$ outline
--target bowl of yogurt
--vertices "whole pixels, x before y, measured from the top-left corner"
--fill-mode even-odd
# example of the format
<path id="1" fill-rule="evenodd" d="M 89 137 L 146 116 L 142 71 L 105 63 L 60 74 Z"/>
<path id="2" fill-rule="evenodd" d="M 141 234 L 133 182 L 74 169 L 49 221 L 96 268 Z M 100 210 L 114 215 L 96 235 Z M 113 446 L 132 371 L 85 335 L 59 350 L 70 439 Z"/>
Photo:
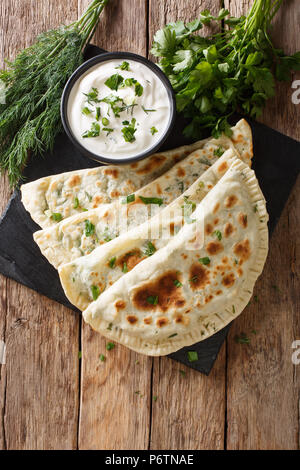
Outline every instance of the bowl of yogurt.
<path id="1" fill-rule="evenodd" d="M 80 66 L 73 74 L 67 83 L 63 93 L 61 105 L 61 115 L 64 128 L 68 136 L 81 153 L 92 159 L 105 164 L 127 164 L 142 159 L 157 151 L 168 136 L 174 124 L 176 113 L 176 106 L 174 92 L 168 79 L 154 63 L 139 55 L 125 52 L 104 53 L 89 60 Z"/>

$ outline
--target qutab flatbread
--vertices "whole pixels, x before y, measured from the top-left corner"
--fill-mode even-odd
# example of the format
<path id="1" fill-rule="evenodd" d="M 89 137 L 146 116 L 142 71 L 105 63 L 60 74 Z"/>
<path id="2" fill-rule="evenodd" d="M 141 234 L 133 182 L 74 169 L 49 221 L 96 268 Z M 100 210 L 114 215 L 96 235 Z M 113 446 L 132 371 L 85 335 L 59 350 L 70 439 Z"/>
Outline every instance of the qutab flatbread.
<path id="1" fill-rule="evenodd" d="M 247 165 L 240 161 L 236 161 L 196 208 L 192 218 L 203 222 L 203 233 L 197 228 L 195 235 L 194 224 L 185 224 L 178 234 L 164 247 L 150 257 L 144 260 L 117 281 L 83 312 L 84 319 L 94 329 L 108 338 L 117 341 L 138 352 L 148 355 L 165 355 L 202 340 L 218 331 L 239 315 L 249 301 L 252 294 L 254 285 L 263 268 L 268 250 L 267 212 L 265 202 L 254 173 Z"/>

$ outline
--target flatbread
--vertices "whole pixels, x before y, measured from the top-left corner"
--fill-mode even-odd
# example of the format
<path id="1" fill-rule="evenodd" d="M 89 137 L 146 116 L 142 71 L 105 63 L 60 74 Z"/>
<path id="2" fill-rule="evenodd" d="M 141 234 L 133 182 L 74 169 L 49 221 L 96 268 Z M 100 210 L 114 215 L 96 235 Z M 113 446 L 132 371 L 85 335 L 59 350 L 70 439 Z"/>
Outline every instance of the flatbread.
<path id="1" fill-rule="evenodd" d="M 233 149 L 229 149 L 210 167 L 180 196 L 149 220 L 122 234 L 113 240 L 96 248 L 89 256 L 78 257 L 71 262 L 63 265 L 59 271 L 61 282 L 66 295 L 70 301 L 82 311 L 93 301 L 93 286 L 98 286 L 101 293 L 115 282 L 123 275 L 149 256 L 166 245 L 182 228 L 184 224 L 193 221 L 192 213 L 196 207 L 226 172 L 233 161 L 237 160 L 236 153 Z"/>
<path id="2" fill-rule="evenodd" d="M 253 171 L 243 162 L 236 160 L 222 178 L 211 190 L 198 206 L 192 215 L 196 222 L 185 225 L 167 245 L 140 263 L 133 269 L 118 280 L 83 312 L 84 319 L 95 330 L 107 337 L 143 354 L 156 356 L 168 354 L 185 346 L 189 346 L 214 334 L 238 316 L 249 302 L 255 283 L 263 268 L 268 250 L 268 236 L 266 204 Z"/>
<path id="3" fill-rule="evenodd" d="M 118 200 L 110 204 L 102 205 L 97 209 L 86 212 L 70 217 L 58 224 L 42 231 L 34 233 L 34 239 L 40 248 L 42 253 L 56 268 L 77 258 L 91 253 L 95 248 L 118 236 L 125 231 L 142 223 L 176 199 L 208 169 L 212 164 L 218 160 L 221 153 L 229 148 L 236 150 L 231 140 L 223 136 L 219 139 L 212 139 L 205 143 L 202 148 L 193 152 L 183 160 L 172 167 L 169 171 L 132 194 L 134 201 L 124 204 L 124 200 Z M 156 199 L 159 204 L 145 204 L 140 197 Z M 242 153 L 242 158 L 247 162 L 251 163 L 248 152 L 239 146 Z M 238 134 L 237 139 L 242 135 Z M 88 228 L 92 226 L 92 231 Z"/>
<path id="4" fill-rule="evenodd" d="M 200 149 L 210 140 L 206 139 L 186 146 L 153 155 L 146 160 L 122 166 L 102 166 L 90 169 L 79 170 L 46 177 L 21 186 L 22 202 L 34 221 L 43 228 L 55 225 L 62 220 L 84 211 L 94 209 L 105 203 L 110 203 L 116 200 L 121 196 L 127 196 L 150 182 L 168 170 L 177 162 L 181 160 L 195 150 Z M 250 127 L 245 120 L 240 120 L 233 129 L 232 141 L 244 159 L 252 160 L 252 136 Z"/>

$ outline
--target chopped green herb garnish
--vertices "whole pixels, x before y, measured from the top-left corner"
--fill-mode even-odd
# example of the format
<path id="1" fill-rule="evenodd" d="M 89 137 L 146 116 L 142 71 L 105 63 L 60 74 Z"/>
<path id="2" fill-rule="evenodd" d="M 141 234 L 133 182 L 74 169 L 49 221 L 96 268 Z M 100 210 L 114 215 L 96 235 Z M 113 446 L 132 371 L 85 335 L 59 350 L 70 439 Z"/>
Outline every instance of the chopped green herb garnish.
<path id="1" fill-rule="evenodd" d="M 217 236 L 218 240 L 220 241 L 222 238 L 222 234 L 219 230 L 215 230 L 213 233 L 213 235 Z"/>
<path id="2" fill-rule="evenodd" d="M 86 131 L 82 134 L 82 138 L 87 138 L 98 137 L 100 134 L 100 126 L 97 122 L 93 122 L 91 126 L 91 129 Z"/>
<path id="3" fill-rule="evenodd" d="M 154 305 L 155 307 L 158 303 L 158 297 L 157 295 L 155 296 L 151 296 L 147 297 L 147 301 L 148 303 Z"/>
<path id="4" fill-rule="evenodd" d="M 127 204 L 135 201 L 135 194 L 130 194 L 132 195 L 129 195 L 122 200 L 122 204 Z"/>
<path id="5" fill-rule="evenodd" d="M 235 307 L 236 306 L 232 305 L 232 312 L 235 313 Z"/>
<path id="6" fill-rule="evenodd" d="M 110 259 L 109 263 L 109 267 L 113 269 L 115 266 L 116 261 L 116 257 L 114 257 Z"/>
<path id="7" fill-rule="evenodd" d="M 61 213 L 52 213 L 50 218 L 55 221 L 58 222 L 60 222 L 63 218 Z"/>
<path id="8" fill-rule="evenodd" d="M 151 135 L 152 134 L 153 135 L 158 132 L 157 128 L 153 126 L 150 128 Z"/>
<path id="9" fill-rule="evenodd" d="M 140 97 L 143 93 L 143 87 L 140 83 L 136 83 L 135 86 L 135 95 Z"/>
<path id="10" fill-rule="evenodd" d="M 82 114 L 86 115 L 90 115 L 92 112 L 88 107 L 84 107 L 82 110 Z"/>
<path id="11" fill-rule="evenodd" d="M 194 282 L 194 283 L 198 281 L 198 276 L 196 275 L 192 277 L 189 281 L 190 282 Z"/>
<path id="12" fill-rule="evenodd" d="M 82 357 L 82 352 L 80 351 L 78 351 L 78 358 L 81 359 Z"/>
<path id="13" fill-rule="evenodd" d="M 104 117 L 103 119 L 102 117 L 102 122 L 103 126 L 108 126 L 109 124 L 109 120 L 108 119 Z"/>
<path id="14" fill-rule="evenodd" d="M 90 222 L 89 220 L 85 220 L 85 234 L 87 237 L 92 236 L 95 232 L 95 225 Z"/>
<path id="15" fill-rule="evenodd" d="M 87 98 L 88 103 L 90 104 L 94 103 L 98 103 L 100 102 L 98 98 L 99 90 L 96 88 L 92 88 L 92 89 L 88 94 L 84 93 L 83 93 Z"/>
<path id="16" fill-rule="evenodd" d="M 160 206 L 163 204 L 163 199 L 155 197 L 147 197 L 139 196 L 139 197 L 144 204 L 156 204 Z"/>
<path id="17" fill-rule="evenodd" d="M 127 120 L 123 120 L 125 121 L 122 121 L 122 124 L 125 126 L 130 124 L 131 123 Z"/>
<path id="18" fill-rule="evenodd" d="M 115 344 L 113 342 L 109 342 L 108 344 L 107 342 L 106 349 L 109 351 L 115 348 Z"/>
<path id="19" fill-rule="evenodd" d="M 129 71 L 130 64 L 126 61 L 123 61 L 122 64 L 121 64 L 117 67 L 115 68 L 118 69 Z"/>
<path id="20" fill-rule="evenodd" d="M 99 354 L 101 355 L 99 357 L 100 361 L 105 362 L 106 358 L 103 354 Z"/>
<path id="21" fill-rule="evenodd" d="M 99 121 L 101 115 L 101 111 L 100 107 L 97 107 L 96 110 L 96 120 Z"/>
<path id="22" fill-rule="evenodd" d="M 182 283 L 178 280 L 176 278 L 173 282 L 175 286 L 179 288 L 180 287 L 182 287 Z"/>
<path id="23" fill-rule="evenodd" d="M 121 130 L 125 141 L 131 143 L 132 143 L 136 140 L 134 135 L 137 129 L 135 126 L 136 124 L 136 119 L 134 118 L 132 118 L 130 124 L 126 126 Z"/>
<path id="24" fill-rule="evenodd" d="M 159 397 L 155 395 L 154 397 L 153 395 L 153 401 L 156 402 L 158 398 Z"/>
<path id="25" fill-rule="evenodd" d="M 210 258 L 208 257 L 202 257 L 204 258 L 199 258 L 199 262 L 205 265 L 211 264 L 210 263 Z"/>
<path id="26" fill-rule="evenodd" d="M 258 206 L 256 203 L 253 209 L 254 212 L 256 213 L 258 210 Z"/>
<path id="27" fill-rule="evenodd" d="M 123 265 L 122 271 L 123 273 L 127 273 L 128 271 L 128 267 L 126 262 L 124 262 Z"/>
<path id="28" fill-rule="evenodd" d="M 151 241 L 148 241 L 147 243 L 147 247 L 144 252 L 145 255 L 149 257 L 153 255 L 156 251 L 156 249 L 154 245 L 153 245 Z"/>
<path id="29" fill-rule="evenodd" d="M 256 302 L 260 301 L 258 300 L 258 296 L 256 294 L 254 297 L 255 302 Z"/>
<path id="30" fill-rule="evenodd" d="M 154 109 L 146 109 L 142 104 L 141 108 L 142 106 L 143 111 L 147 114 L 151 112 L 155 112 L 158 110 Z"/>
<path id="31" fill-rule="evenodd" d="M 79 207 L 79 201 L 78 197 L 75 197 L 74 202 L 73 208 L 76 209 Z"/>
<path id="32" fill-rule="evenodd" d="M 112 329 L 113 324 L 111 323 L 110 322 L 107 328 L 107 330 L 111 331 Z"/>
<path id="33" fill-rule="evenodd" d="M 213 152 L 215 156 L 220 157 L 223 155 L 224 151 L 224 150 L 221 146 L 219 147 Z"/>
<path id="34" fill-rule="evenodd" d="M 241 333 L 241 335 L 240 336 L 236 335 L 235 338 L 234 337 L 236 343 L 243 344 L 249 344 L 250 342 L 250 340 L 245 333 Z"/>
<path id="35" fill-rule="evenodd" d="M 93 285 L 91 287 L 92 296 L 94 301 L 96 301 L 100 294 L 100 291 L 99 286 Z"/>
<path id="36" fill-rule="evenodd" d="M 107 132 L 106 136 L 107 136 L 111 133 L 115 131 L 113 130 L 115 129 L 109 128 L 104 127 L 102 130 L 104 131 L 102 132 Z"/>
<path id="37" fill-rule="evenodd" d="M 188 351 L 187 353 L 188 357 L 188 361 L 191 362 L 199 361 L 198 360 L 198 355 L 197 351 Z"/>
<path id="38" fill-rule="evenodd" d="M 105 85 L 109 87 L 111 89 L 117 91 L 119 87 L 123 81 L 124 80 L 122 76 L 117 73 L 110 77 L 105 81 Z"/>
<path id="39" fill-rule="evenodd" d="M 93 197 L 86 191 L 85 190 L 85 194 L 89 201 L 90 202 L 91 202 Z"/>
<path id="40" fill-rule="evenodd" d="M 177 333 L 174 333 L 169 336 L 168 337 L 169 339 L 174 337 L 178 335 Z"/>
<path id="41" fill-rule="evenodd" d="M 186 372 L 183 370 L 179 370 L 179 372 L 182 376 L 186 376 Z"/>
<path id="42" fill-rule="evenodd" d="M 129 87 L 132 86 L 137 83 L 137 80 L 133 78 L 129 78 L 125 79 L 125 85 Z"/>

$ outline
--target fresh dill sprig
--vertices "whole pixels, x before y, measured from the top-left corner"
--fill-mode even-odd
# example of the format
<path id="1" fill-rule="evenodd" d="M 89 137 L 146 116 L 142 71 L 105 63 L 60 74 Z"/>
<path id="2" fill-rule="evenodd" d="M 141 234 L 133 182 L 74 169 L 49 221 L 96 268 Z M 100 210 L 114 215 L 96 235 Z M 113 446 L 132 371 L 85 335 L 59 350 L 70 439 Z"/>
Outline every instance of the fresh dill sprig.
<path id="1" fill-rule="evenodd" d="M 97 26 L 100 15 L 108 0 L 94 0 L 79 20 L 68 26 L 64 26 L 39 35 L 33 45 L 19 53 L 13 62 L 7 62 L 7 68 L 0 71 L 0 78 L 5 86 L 5 103 L 0 105 L 0 168 L 2 172 L 7 171 L 11 186 L 16 186 L 22 177 L 22 171 L 27 162 L 29 151 L 34 155 L 52 150 L 56 136 L 63 130 L 60 119 L 60 101 L 65 84 L 70 76 L 83 61 L 82 51 L 93 35 Z"/>

